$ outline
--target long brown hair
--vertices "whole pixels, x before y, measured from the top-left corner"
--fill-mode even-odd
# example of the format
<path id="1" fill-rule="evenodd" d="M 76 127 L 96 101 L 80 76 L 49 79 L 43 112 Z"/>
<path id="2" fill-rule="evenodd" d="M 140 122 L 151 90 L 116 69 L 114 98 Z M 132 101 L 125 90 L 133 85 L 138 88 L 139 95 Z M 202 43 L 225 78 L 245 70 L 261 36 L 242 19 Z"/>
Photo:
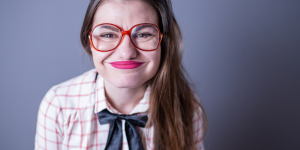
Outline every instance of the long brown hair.
<path id="1" fill-rule="evenodd" d="M 161 60 L 159 69 L 157 73 L 149 82 L 151 86 L 149 113 L 149 120 L 146 127 L 148 128 L 152 126 L 154 127 L 154 150 L 190 150 L 195 149 L 195 141 L 193 127 L 193 118 L 200 118 L 202 120 L 203 134 L 202 139 L 206 130 L 206 116 L 203 107 L 198 101 L 190 87 L 188 81 L 185 77 L 186 73 L 181 63 L 183 47 L 182 37 L 181 32 L 173 13 L 171 0 L 143 0 L 152 5 L 157 10 L 159 17 L 159 27 L 163 35 L 161 46 Z M 81 42 L 84 48 L 89 55 L 92 55 L 90 45 L 88 38 L 88 35 L 92 28 L 93 18 L 96 11 L 99 6 L 104 0 L 91 0 L 87 10 L 80 34 Z"/>

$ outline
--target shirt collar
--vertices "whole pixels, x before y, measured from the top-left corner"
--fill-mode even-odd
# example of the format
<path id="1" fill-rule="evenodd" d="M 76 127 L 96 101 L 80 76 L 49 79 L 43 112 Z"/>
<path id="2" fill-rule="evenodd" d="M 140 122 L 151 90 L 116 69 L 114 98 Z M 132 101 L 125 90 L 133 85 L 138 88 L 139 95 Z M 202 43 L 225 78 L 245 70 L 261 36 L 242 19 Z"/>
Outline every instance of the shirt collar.
<path id="1" fill-rule="evenodd" d="M 99 76 L 97 79 L 95 87 L 95 107 L 94 112 L 97 113 L 103 110 L 104 109 L 108 109 L 110 112 L 118 114 L 120 113 L 112 107 L 107 100 L 105 96 L 104 81 L 103 77 Z M 148 111 L 149 106 L 149 102 L 150 86 L 148 86 L 145 92 L 143 97 L 140 101 L 131 112 L 130 114 L 140 113 L 144 113 Z"/>

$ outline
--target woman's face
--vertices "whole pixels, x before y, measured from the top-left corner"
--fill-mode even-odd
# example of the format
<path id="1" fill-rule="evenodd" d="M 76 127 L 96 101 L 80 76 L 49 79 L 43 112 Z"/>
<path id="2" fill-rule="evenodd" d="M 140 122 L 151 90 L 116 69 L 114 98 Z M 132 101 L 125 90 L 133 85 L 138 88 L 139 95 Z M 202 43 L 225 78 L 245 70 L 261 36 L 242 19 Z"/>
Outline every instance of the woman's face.
<path id="1" fill-rule="evenodd" d="M 136 88 L 142 85 L 156 74 L 159 67 L 161 55 L 161 45 L 156 50 L 152 51 L 143 51 L 136 48 L 132 43 L 130 39 L 129 35 L 125 35 L 124 39 L 116 49 L 108 52 L 100 52 L 91 47 L 93 61 L 95 66 L 98 72 L 105 80 L 105 81 L 118 88 Z M 149 23 L 154 24 L 158 26 L 159 20 L 156 12 L 154 8 L 149 4 L 145 2 L 141 1 L 107 1 L 103 3 L 98 8 L 94 16 L 93 27 L 99 24 L 108 23 L 114 24 L 122 28 L 126 31 L 132 27 L 137 24 L 145 23 Z M 123 67 L 121 62 L 128 63 L 137 62 L 142 65 L 138 66 L 133 65 L 129 67 L 125 65 Z M 114 65 L 115 62 L 118 65 Z"/>

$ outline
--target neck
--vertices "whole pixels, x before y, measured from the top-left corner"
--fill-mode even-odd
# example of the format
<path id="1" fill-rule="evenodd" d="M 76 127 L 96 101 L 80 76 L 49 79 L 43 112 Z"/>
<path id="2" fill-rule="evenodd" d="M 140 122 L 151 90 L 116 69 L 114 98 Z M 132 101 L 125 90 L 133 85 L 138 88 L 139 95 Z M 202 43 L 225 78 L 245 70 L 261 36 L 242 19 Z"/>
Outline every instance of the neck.
<path id="1" fill-rule="evenodd" d="M 119 112 L 123 114 L 130 114 L 130 113 L 143 97 L 146 89 L 146 85 L 143 85 L 139 87 L 135 88 L 120 88 L 116 87 L 108 82 L 104 80 L 105 94 L 106 97 L 108 101 L 112 106 L 115 109 Z"/>

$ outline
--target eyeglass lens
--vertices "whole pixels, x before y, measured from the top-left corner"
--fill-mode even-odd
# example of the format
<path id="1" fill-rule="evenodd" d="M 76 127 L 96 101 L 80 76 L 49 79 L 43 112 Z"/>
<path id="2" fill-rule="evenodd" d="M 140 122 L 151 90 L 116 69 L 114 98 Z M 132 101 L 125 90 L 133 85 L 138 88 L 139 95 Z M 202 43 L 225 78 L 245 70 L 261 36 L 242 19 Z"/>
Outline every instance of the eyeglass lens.
<path id="1" fill-rule="evenodd" d="M 93 30 L 92 37 L 92 41 L 95 48 L 99 50 L 106 51 L 113 49 L 118 46 L 119 43 L 122 37 L 122 33 L 120 29 L 112 25 L 100 25 Z M 159 42 L 159 32 L 157 28 L 153 25 L 138 25 L 140 26 L 136 26 L 131 30 L 131 34 L 130 36 L 133 43 L 136 47 L 142 50 L 152 50 L 156 48 L 158 46 Z"/>

